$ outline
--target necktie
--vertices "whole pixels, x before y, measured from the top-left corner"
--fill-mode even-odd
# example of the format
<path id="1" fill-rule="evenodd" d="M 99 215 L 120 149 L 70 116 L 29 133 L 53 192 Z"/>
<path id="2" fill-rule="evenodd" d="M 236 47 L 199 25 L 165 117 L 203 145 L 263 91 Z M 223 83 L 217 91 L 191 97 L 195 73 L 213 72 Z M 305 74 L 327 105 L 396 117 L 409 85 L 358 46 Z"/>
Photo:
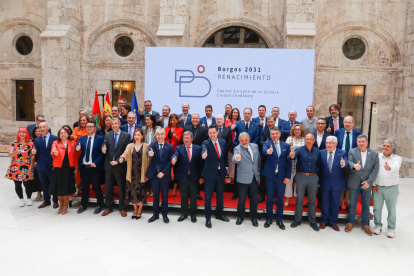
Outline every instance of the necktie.
<path id="1" fill-rule="evenodd" d="M 164 144 L 159 144 L 160 157 L 162 155 L 163 145 Z"/>
<path id="2" fill-rule="evenodd" d="M 116 133 L 114 134 L 115 148 L 116 148 L 118 140 L 118 133 Z"/>
<path id="3" fill-rule="evenodd" d="M 280 154 L 279 150 L 278 143 L 274 143 L 275 149 L 276 147 L 276 152 L 278 156 L 279 158 L 280 156 Z M 275 173 L 278 173 L 278 164 L 276 165 L 276 169 Z"/>
<path id="4" fill-rule="evenodd" d="M 294 127 L 293 126 L 293 123 L 291 121 L 290 123 L 290 128 Z"/>
<path id="5" fill-rule="evenodd" d="M 347 132 L 345 146 L 345 150 L 347 153 L 350 149 L 350 138 L 349 136 L 350 132 Z"/>
<path id="6" fill-rule="evenodd" d="M 249 127 L 249 125 L 247 121 L 246 123 L 246 131 L 248 131 Z"/>
<path id="7" fill-rule="evenodd" d="M 265 119 L 261 118 L 261 122 L 263 122 L 263 129 L 265 126 L 265 122 L 262 121 Z"/>
<path id="8" fill-rule="evenodd" d="M 329 171 L 331 174 L 332 170 L 332 153 L 331 151 L 328 159 L 328 165 Z"/>
<path id="9" fill-rule="evenodd" d="M 191 162 L 191 158 L 190 147 L 186 147 L 187 151 L 187 155 L 188 155 L 189 162 Z"/>
<path id="10" fill-rule="evenodd" d="M 252 154 L 250 152 L 248 146 L 245 148 L 249 155 L 251 159 L 252 161 L 253 159 Z"/>
<path id="11" fill-rule="evenodd" d="M 91 142 L 91 137 L 89 137 L 87 144 L 86 152 L 86 156 L 85 159 L 88 164 L 90 160 L 90 156 Z"/>
<path id="12" fill-rule="evenodd" d="M 219 128 L 219 135 L 221 135 L 222 129 L 223 128 Z"/>
<path id="13" fill-rule="evenodd" d="M 334 118 L 334 132 L 338 129 L 338 125 L 337 118 Z"/>
<path id="14" fill-rule="evenodd" d="M 46 148 L 47 148 L 46 140 L 46 136 L 43 136 L 43 140 Z"/>
<path id="15" fill-rule="evenodd" d="M 215 144 L 216 151 L 218 155 L 219 160 L 220 159 L 220 155 L 219 150 L 217 144 L 217 142 L 213 143 Z M 219 163 L 219 167 L 220 169 L 220 165 Z"/>
<path id="16" fill-rule="evenodd" d="M 129 126 L 129 132 L 131 141 L 133 138 L 133 126 Z"/>

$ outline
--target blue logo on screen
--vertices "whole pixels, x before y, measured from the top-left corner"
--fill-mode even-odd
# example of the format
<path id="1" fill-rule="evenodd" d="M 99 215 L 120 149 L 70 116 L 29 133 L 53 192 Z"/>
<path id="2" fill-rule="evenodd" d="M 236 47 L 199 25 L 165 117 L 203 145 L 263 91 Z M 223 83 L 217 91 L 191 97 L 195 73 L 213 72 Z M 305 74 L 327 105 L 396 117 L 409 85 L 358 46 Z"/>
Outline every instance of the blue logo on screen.
<path id="1" fill-rule="evenodd" d="M 189 70 L 175 70 L 175 83 L 179 83 L 179 97 L 195 97 L 199 98 L 206 97 L 210 93 L 211 89 L 211 84 L 209 80 L 205 77 L 199 76 L 194 75 L 193 71 Z M 205 70 L 204 66 L 200 65 L 197 69 L 199 73 L 203 73 Z M 202 71 L 200 70 L 202 67 Z"/>

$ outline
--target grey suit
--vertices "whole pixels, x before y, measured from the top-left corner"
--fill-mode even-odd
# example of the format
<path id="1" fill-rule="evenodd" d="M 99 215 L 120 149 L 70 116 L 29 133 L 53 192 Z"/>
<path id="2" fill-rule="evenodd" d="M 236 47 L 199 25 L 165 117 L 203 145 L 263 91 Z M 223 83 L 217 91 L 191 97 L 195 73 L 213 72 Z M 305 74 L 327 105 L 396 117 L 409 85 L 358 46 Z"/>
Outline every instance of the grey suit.
<path id="1" fill-rule="evenodd" d="M 250 202 L 250 211 L 252 221 L 257 219 L 258 191 L 258 183 L 260 175 L 260 163 L 261 159 L 259 151 L 257 144 L 250 143 L 249 145 L 253 152 L 253 161 L 252 159 L 247 149 L 246 149 L 240 144 L 234 148 L 233 162 L 237 164 L 238 197 L 238 203 L 237 212 L 239 218 L 244 218 L 245 212 L 245 202 L 247 194 L 249 194 Z M 237 162 L 237 157 L 240 151 L 241 160 Z"/>
<path id="2" fill-rule="evenodd" d="M 371 197 L 371 192 L 374 180 L 375 180 L 379 170 L 379 160 L 378 153 L 371 149 L 367 149 L 367 154 L 366 161 L 364 165 L 362 163 L 361 152 L 358 147 L 349 150 L 348 154 L 348 158 L 351 169 L 350 170 L 348 179 L 347 184 L 349 189 L 350 201 L 348 223 L 355 224 L 356 209 L 358 202 L 359 195 L 361 194 L 361 206 L 362 204 L 361 222 L 362 226 L 369 225 L 369 209 Z M 361 181 L 366 181 L 369 183 L 369 187 L 366 189 L 362 189 L 360 185 Z M 360 170 L 356 170 L 352 167 L 360 161 L 360 166 L 362 166 Z"/>
<path id="3" fill-rule="evenodd" d="M 147 116 L 145 110 L 143 114 L 139 114 L 140 122 L 142 122 L 142 124 L 144 124 L 146 117 Z M 155 116 L 157 123 L 158 121 L 158 120 L 160 117 L 160 113 L 156 111 L 152 110 L 151 109 L 151 114 Z"/>

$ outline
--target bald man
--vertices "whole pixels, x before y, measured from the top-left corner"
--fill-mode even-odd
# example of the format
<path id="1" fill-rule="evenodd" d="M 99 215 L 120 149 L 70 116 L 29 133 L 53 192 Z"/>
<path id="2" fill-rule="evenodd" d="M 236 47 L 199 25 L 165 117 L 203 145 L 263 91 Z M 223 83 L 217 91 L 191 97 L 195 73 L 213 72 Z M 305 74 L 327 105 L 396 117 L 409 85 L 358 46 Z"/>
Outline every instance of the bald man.
<path id="1" fill-rule="evenodd" d="M 290 110 L 288 114 L 288 120 L 284 122 L 282 130 L 283 136 L 286 138 L 290 136 L 291 128 L 296 124 L 301 124 L 300 122 L 296 121 L 297 116 L 297 112 L 294 110 Z"/>

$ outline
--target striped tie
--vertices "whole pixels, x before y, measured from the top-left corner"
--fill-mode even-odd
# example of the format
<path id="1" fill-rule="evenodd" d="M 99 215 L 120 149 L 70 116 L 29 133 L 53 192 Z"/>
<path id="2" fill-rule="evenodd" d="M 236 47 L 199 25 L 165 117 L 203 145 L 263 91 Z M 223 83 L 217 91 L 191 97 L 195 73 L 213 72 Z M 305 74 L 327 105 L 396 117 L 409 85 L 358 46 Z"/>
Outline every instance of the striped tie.
<path id="1" fill-rule="evenodd" d="M 328 159 L 328 165 L 329 171 L 331 174 L 332 170 L 332 153 L 331 151 Z"/>

